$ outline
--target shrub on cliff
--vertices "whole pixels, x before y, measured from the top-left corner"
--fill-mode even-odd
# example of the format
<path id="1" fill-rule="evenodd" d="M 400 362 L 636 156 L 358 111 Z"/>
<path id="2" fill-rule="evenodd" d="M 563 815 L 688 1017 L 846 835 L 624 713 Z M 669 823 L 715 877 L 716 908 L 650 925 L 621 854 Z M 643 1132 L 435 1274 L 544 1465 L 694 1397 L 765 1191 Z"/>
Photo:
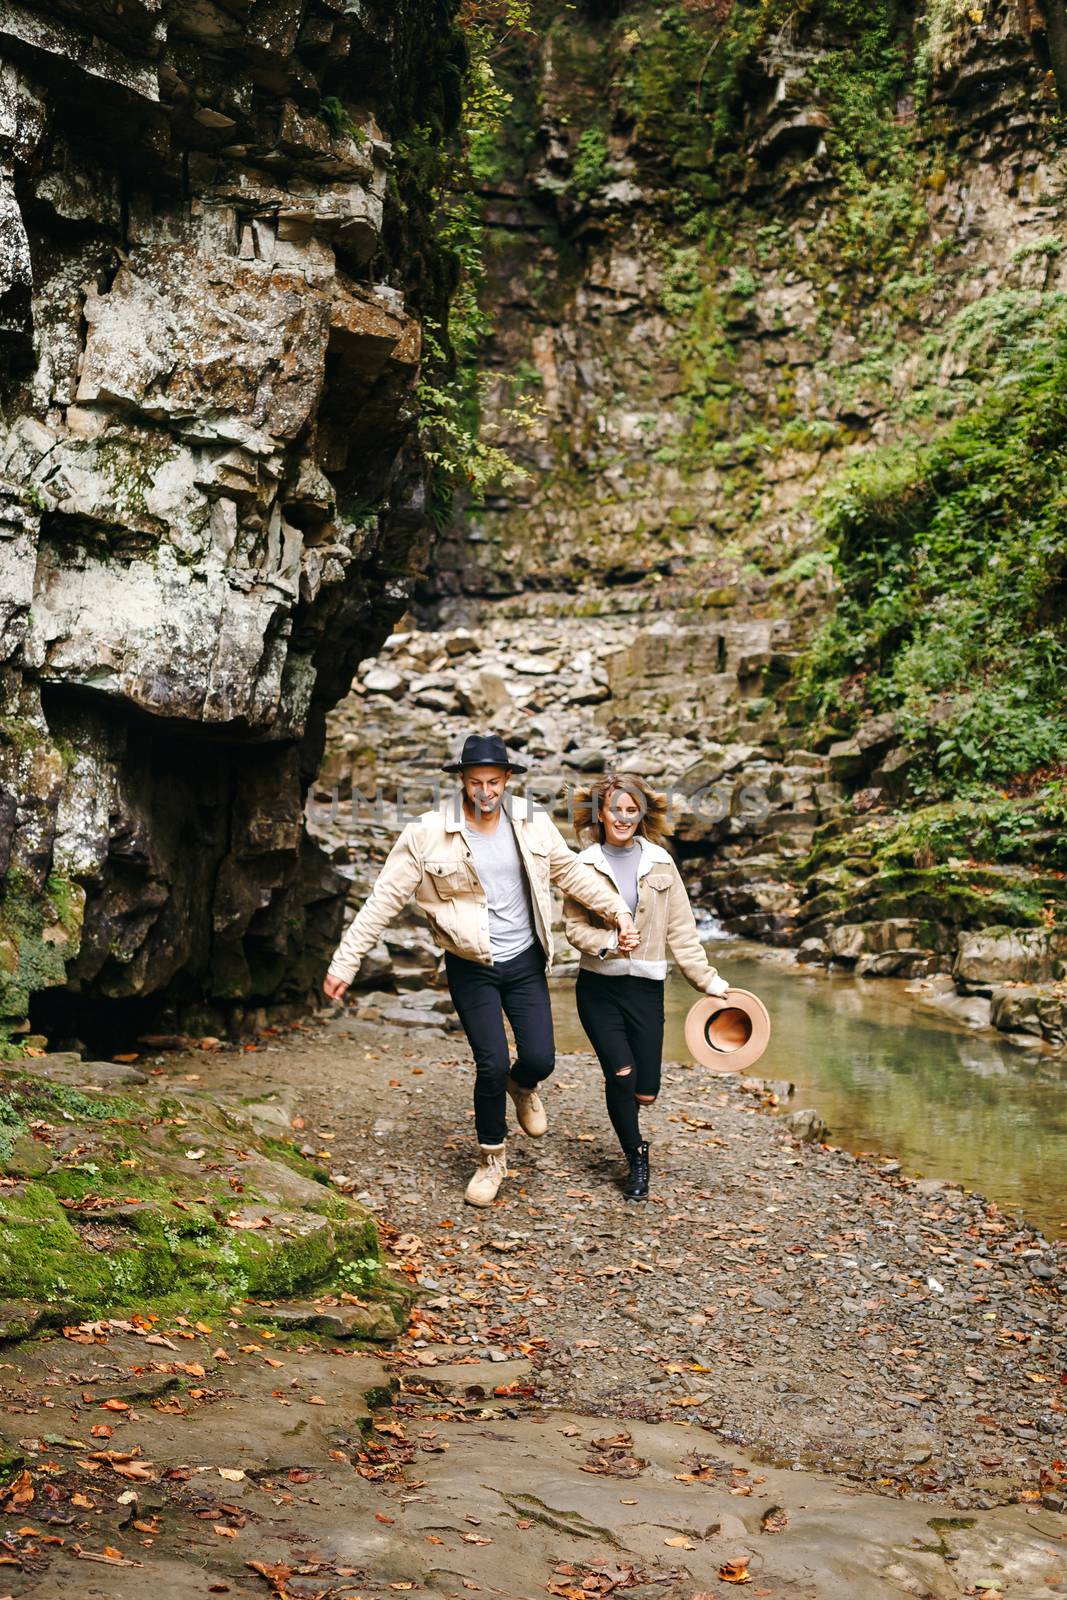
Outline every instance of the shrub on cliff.
<path id="1" fill-rule="evenodd" d="M 913 787 L 929 794 L 952 794 L 974 782 L 998 783 L 1062 760 L 1067 746 L 1067 452 L 1067 317 L 1061 311 L 1055 323 L 999 352 L 986 398 L 927 443 L 900 445 L 866 459 L 843 476 L 824 498 L 823 516 L 841 594 L 835 614 L 813 644 L 799 688 L 806 711 L 822 716 L 896 710 L 906 739 L 923 750 Z"/>

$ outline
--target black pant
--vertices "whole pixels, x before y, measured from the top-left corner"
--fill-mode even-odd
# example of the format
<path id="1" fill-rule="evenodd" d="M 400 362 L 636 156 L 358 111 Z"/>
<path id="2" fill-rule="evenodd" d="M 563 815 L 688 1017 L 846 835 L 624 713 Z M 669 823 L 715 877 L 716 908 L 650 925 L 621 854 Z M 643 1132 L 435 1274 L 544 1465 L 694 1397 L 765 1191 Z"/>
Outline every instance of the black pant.
<path id="1" fill-rule="evenodd" d="M 664 1021 L 664 982 L 635 976 L 607 976 L 580 969 L 575 987 L 578 1015 L 603 1069 L 608 1114 L 624 1151 L 630 1153 L 641 1141 L 637 1095 L 655 1097 L 660 1090 Z"/>
<path id="2" fill-rule="evenodd" d="M 506 1086 L 509 1073 L 518 1084 L 531 1089 L 551 1074 L 555 1063 L 552 1015 L 545 970 L 545 954 L 537 941 L 526 951 L 509 961 L 487 966 L 446 953 L 446 971 L 451 994 L 472 1050 L 476 1069 L 474 1101 L 477 1134 L 480 1145 L 500 1145 L 506 1138 Z M 505 1013 L 512 1027 L 518 1056 L 512 1068 L 503 1019 Z"/>

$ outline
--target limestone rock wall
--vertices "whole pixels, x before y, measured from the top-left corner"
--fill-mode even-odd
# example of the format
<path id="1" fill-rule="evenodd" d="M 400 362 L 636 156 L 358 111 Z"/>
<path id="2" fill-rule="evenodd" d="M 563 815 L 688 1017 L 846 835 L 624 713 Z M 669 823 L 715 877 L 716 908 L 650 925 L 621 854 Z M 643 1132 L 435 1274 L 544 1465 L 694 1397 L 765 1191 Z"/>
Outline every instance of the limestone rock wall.
<path id="1" fill-rule="evenodd" d="M 531 470 L 525 485 L 480 504 L 436 553 L 434 596 L 462 621 L 465 599 L 582 591 L 591 608 L 604 585 L 617 605 L 768 605 L 803 618 L 805 594 L 775 592 L 775 581 L 810 535 L 812 498 L 846 460 L 965 402 L 967 384 L 981 373 L 985 346 L 961 315 L 996 296 L 1053 295 L 1067 287 L 1061 161 L 1039 9 L 1020 0 L 948 1 L 896 8 L 899 49 L 912 59 L 910 92 L 902 93 L 880 145 L 899 139 L 899 160 L 867 160 L 856 106 L 834 98 L 840 8 L 812 3 L 788 9 L 746 60 L 717 137 L 712 75 L 742 6 L 586 5 L 564 8 L 547 1 L 536 10 L 538 35 L 516 68 L 509 156 L 486 181 L 486 214 L 494 242 L 488 295 L 495 331 L 485 357 L 497 380 L 486 416 Z M 688 96 L 705 68 L 705 116 L 697 149 L 677 149 L 672 99 Z M 682 17 L 705 17 L 700 49 L 685 56 L 679 43 Z M 509 420 L 517 395 L 541 407 L 532 433 Z M 862 37 L 849 64 L 861 97 Z M 895 8 L 880 0 L 870 6 L 870 25 Z"/>
<path id="2" fill-rule="evenodd" d="M 186 1016 L 213 1005 L 209 1019 L 305 990 L 336 930 L 344 888 L 302 829 L 303 794 L 318 765 L 326 711 L 400 611 L 426 555 L 422 466 L 413 429 L 422 313 L 440 313 L 449 282 L 427 227 L 428 198 L 396 160 L 392 143 L 417 125 L 440 139 L 454 115 L 458 77 L 448 0 L 188 0 L 123 0 L 122 4 L 52 3 L 0 7 L 0 871 L 0 1020 L 24 1031 L 28 1007 L 54 1036 L 76 1029 L 86 1003 L 142 997 L 146 1015 L 162 996 Z"/>

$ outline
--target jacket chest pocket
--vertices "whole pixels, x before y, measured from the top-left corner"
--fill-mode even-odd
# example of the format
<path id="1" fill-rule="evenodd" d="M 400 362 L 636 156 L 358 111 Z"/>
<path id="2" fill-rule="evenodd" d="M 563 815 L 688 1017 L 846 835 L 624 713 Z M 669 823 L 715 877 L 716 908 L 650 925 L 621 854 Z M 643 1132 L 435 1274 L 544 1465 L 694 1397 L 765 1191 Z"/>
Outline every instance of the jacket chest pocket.
<path id="1" fill-rule="evenodd" d="M 524 843 L 526 848 L 522 853 L 524 866 L 535 881 L 547 883 L 549 878 L 550 860 L 547 846 L 540 841 L 527 837 Z"/>
<path id="2" fill-rule="evenodd" d="M 664 905 L 671 886 L 672 876 L 668 870 L 652 869 L 639 881 L 639 904 L 646 899 L 644 892 L 647 887 L 648 892 L 647 901 L 653 908 Z"/>
<path id="3" fill-rule="evenodd" d="M 426 862 L 426 872 L 438 896 L 443 899 L 448 900 L 469 894 L 473 888 L 468 870 L 465 866 L 451 862 Z"/>

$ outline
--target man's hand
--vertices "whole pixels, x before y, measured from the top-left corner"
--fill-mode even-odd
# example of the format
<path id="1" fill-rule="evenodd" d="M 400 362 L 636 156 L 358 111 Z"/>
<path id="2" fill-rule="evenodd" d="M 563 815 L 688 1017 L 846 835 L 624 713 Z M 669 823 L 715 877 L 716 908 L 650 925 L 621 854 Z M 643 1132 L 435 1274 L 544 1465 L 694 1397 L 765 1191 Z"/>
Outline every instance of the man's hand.
<path id="1" fill-rule="evenodd" d="M 629 912 L 620 915 L 617 922 L 618 932 L 618 947 L 620 951 L 631 951 L 637 948 L 640 941 L 633 919 Z"/>
<path id="2" fill-rule="evenodd" d="M 324 981 L 323 988 L 326 995 L 330 1000 L 341 1000 L 349 986 L 347 981 L 338 977 L 327 976 Z"/>

